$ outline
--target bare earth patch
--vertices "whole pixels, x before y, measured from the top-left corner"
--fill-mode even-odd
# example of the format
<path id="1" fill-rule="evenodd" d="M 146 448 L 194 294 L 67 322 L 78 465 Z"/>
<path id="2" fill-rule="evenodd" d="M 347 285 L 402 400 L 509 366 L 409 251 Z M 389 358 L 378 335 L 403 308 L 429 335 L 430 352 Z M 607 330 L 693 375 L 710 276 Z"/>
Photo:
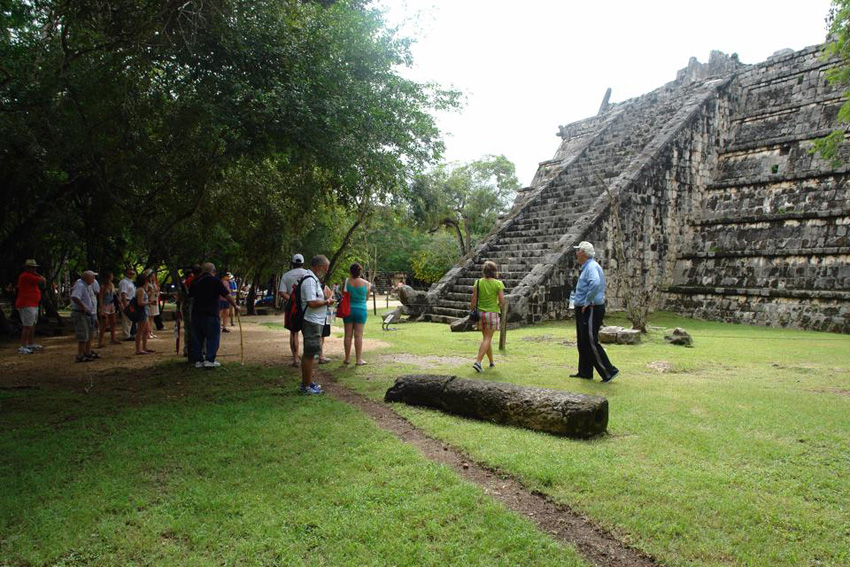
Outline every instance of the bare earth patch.
<path id="1" fill-rule="evenodd" d="M 673 371 L 673 365 L 666 361 L 656 361 L 647 363 L 646 367 L 659 373 L 668 373 Z"/>
<path id="2" fill-rule="evenodd" d="M 146 368 L 165 361 L 182 359 L 175 352 L 176 342 L 172 323 L 168 322 L 162 331 L 154 331 L 158 338 L 148 340 L 148 347 L 157 352 L 147 355 L 134 355 L 134 342 L 127 341 L 117 345 L 108 345 L 102 349 L 95 348 L 102 358 L 91 362 L 75 363 L 76 345 L 73 335 L 58 337 L 38 337 L 44 349 L 32 355 L 16 354 L 17 342 L 8 342 L 0 347 L 0 388 L 17 388 L 35 385 L 88 383 L 91 379 L 103 374 L 118 374 Z M 255 316 L 242 316 L 242 325 L 245 363 L 266 366 L 274 366 L 288 363 L 291 359 L 288 331 L 270 329 L 261 323 L 283 323 L 283 317 Z M 240 362 L 240 331 L 238 326 L 229 327 L 231 333 L 223 333 L 217 359 L 223 363 Z M 325 342 L 325 356 L 332 359 L 343 359 L 343 339 L 334 335 L 343 330 L 339 325 Z M 388 346 L 385 342 L 364 337 L 365 353 Z"/>
<path id="3" fill-rule="evenodd" d="M 385 362 L 414 365 L 422 368 L 429 369 L 447 365 L 452 366 L 461 366 L 469 364 L 474 361 L 474 357 L 446 357 L 427 355 L 429 356 L 421 356 L 406 354 L 379 355 L 379 362 Z"/>

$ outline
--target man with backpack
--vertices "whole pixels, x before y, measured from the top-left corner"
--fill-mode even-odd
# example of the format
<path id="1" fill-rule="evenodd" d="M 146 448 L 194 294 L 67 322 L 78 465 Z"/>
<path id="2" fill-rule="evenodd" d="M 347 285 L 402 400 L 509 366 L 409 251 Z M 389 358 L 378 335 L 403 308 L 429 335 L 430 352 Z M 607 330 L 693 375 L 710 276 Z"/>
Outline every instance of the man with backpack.
<path id="1" fill-rule="evenodd" d="M 327 308 L 335 303 L 328 291 L 322 285 L 319 279 L 326 275 L 329 267 L 328 258 L 322 255 L 316 255 L 311 262 L 311 268 L 295 287 L 293 300 L 297 302 L 296 319 L 301 319 L 301 329 L 304 341 L 304 350 L 301 362 L 302 382 L 299 390 L 305 394 L 314 395 L 323 394 L 321 386 L 312 382 L 312 374 L 316 356 L 322 357 L 322 333 L 327 315 Z"/>
<path id="2" fill-rule="evenodd" d="M 287 302 L 289 302 L 294 288 L 299 281 L 310 272 L 304 268 L 304 257 L 300 254 L 295 254 L 292 258 L 291 269 L 282 276 L 279 287 L 278 294 Z M 294 368 L 299 366 L 299 330 L 292 330 L 293 325 L 288 319 L 290 310 L 285 308 L 285 327 L 290 330 L 289 344 L 293 359 L 291 364 Z"/>

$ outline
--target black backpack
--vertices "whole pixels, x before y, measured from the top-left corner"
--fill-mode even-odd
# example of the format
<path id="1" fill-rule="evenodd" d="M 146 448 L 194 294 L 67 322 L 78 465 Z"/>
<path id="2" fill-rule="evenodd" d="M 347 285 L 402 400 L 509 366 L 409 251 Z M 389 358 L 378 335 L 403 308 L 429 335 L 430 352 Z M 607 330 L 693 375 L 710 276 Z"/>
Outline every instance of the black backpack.
<path id="1" fill-rule="evenodd" d="M 312 277 L 315 279 L 313 275 L 307 274 L 302 277 L 293 288 L 293 290 L 285 304 L 284 309 L 285 320 L 284 327 L 292 332 L 300 332 L 303 327 L 305 312 L 305 307 L 302 300 L 302 285 L 305 279 Z"/>

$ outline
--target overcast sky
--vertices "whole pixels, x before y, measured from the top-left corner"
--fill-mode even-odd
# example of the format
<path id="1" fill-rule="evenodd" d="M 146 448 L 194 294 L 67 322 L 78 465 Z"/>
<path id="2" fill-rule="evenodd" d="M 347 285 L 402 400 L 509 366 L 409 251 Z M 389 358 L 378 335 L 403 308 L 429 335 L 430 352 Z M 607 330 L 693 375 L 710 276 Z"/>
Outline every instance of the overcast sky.
<path id="1" fill-rule="evenodd" d="M 552 158 L 558 146 L 557 127 L 596 114 L 606 89 L 611 86 L 613 103 L 651 91 L 674 79 L 677 71 L 686 66 L 692 56 L 705 63 L 712 49 L 737 54 L 743 63 L 759 63 L 781 48 L 798 49 L 823 42 L 827 31 L 825 22 L 830 0 L 655 0 L 637 1 L 505 0 L 378 0 L 378 5 L 386 7 L 389 23 L 403 22 L 403 33 L 418 39 L 413 48 L 415 67 L 403 73 L 420 81 L 432 81 L 464 91 L 467 105 L 459 112 L 439 116 L 439 123 L 445 134 L 447 161 L 469 161 L 487 154 L 502 154 L 515 163 L 521 184 L 529 184 L 540 162 Z"/>

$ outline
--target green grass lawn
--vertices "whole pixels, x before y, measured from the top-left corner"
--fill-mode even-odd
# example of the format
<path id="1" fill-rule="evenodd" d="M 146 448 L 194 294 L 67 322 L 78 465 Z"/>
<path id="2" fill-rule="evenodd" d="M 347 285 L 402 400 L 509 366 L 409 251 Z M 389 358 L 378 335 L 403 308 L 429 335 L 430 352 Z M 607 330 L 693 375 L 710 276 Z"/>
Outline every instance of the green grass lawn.
<path id="1" fill-rule="evenodd" d="M 610 346 L 607 351 L 622 373 L 611 385 L 567 378 L 576 369 L 576 348 L 560 342 L 575 339 L 574 326 L 561 321 L 509 332 L 507 354 L 497 356 L 497 367 L 478 376 L 470 366 L 480 337 L 478 333 L 452 334 L 445 325 L 405 324 L 397 332 L 382 333 L 377 318 L 372 318 L 366 336 L 390 342 L 391 348 L 367 355 L 367 360 L 389 359 L 391 353 L 469 357 L 469 364 L 444 365 L 424 371 L 602 395 L 610 401 L 609 435 L 589 442 L 568 440 L 524 430 L 457 418 L 431 410 L 397 406 L 397 410 L 430 434 L 455 445 L 482 462 L 515 475 L 527 485 L 577 509 L 667 565 L 850 566 L 850 336 L 700 322 L 659 313 L 650 324 L 665 327 L 684 326 L 695 338 L 695 349 L 665 345 L 661 329 L 652 331 L 640 346 Z M 397 375 L 424 370 L 415 366 L 384 363 L 356 369 L 331 366 L 344 384 L 378 399 Z M 672 369 L 664 374 L 647 366 L 661 360 Z M 615 316 L 607 323 L 626 324 Z"/>
<path id="2" fill-rule="evenodd" d="M 509 511 L 445 467 L 432 464 L 412 449 L 379 429 L 360 412 L 326 397 L 303 397 L 296 394 L 296 376 L 288 371 L 227 365 L 214 372 L 195 370 L 173 363 L 135 374 L 100 377 L 88 394 L 58 390 L 0 390 L 0 566 L 186 565 L 385 566 L 501 565 L 578 566 L 583 564 L 572 549 L 554 542 L 526 520 Z"/>

